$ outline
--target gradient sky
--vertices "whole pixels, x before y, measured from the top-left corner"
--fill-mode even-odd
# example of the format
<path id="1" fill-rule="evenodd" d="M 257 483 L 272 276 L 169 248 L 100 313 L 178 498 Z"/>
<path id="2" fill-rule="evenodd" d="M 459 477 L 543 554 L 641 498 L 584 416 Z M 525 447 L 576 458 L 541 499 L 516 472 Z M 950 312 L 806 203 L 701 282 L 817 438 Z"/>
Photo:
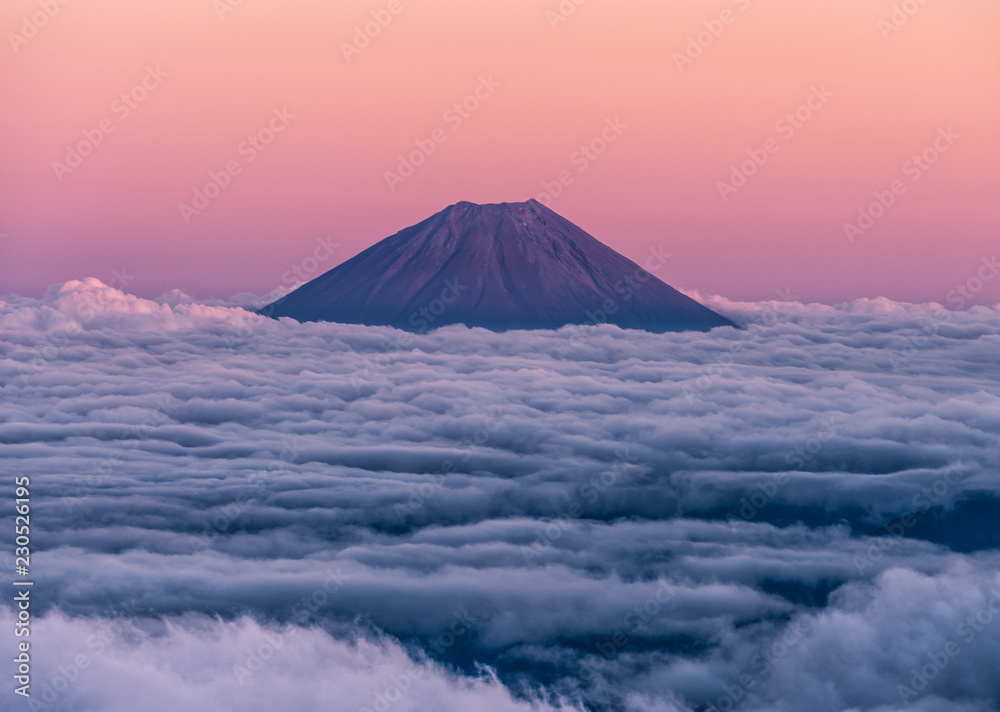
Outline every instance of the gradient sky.
<path id="1" fill-rule="evenodd" d="M 1000 159 L 1000 5 L 994 0 L 908 0 L 915 12 L 890 33 L 893 0 L 587 0 L 555 22 L 560 0 L 243 1 L 223 13 L 224 0 L 7 0 L 0 9 L 0 96 L 0 293 L 41 294 L 49 284 L 91 276 L 146 297 L 177 288 L 202 297 L 270 291 L 296 267 L 312 278 L 375 242 L 455 202 L 518 201 L 538 196 L 563 170 L 574 178 L 551 207 L 634 260 L 661 246 L 674 256 L 658 276 L 675 286 L 740 299 L 776 299 L 779 291 L 807 300 L 837 302 L 867 295 L 959 306 L 947 295 L 972 278 L 969 303 L 1000 303 L 1000 278 L 977 283 L 982 258 L 995 255 L 1000 217 L 997 170 Z M 852 245 L 843 227 L 897 179 L 906 192 Z M 186 223 L 178 208 L 232 160 L 241 171 L 201 213 Z M 385 174 L 437 128 L 446 138 L 411 176 L 390 190 Z M 770 139 L 778 150 L 725 202 L 717 184 Z M 113 128 L 74 171 L 57 176 L 53 163 L 102 123 Z M 252 162 L 239 146 L 285 108 L 295 117 Z M 401 10 L 360 52 L 344 57 L 357 28 L 391 6 Z M 474 91 L 483 76 L 500 83 L 458 127 L 444 114 Z M 585 170 L 575 151 L 598 137 L 610 118 L 626 127 Z M 916 182 L 912 160 L 948 128 L 957 137 Z M 830 93 L 790 137 L 777 123 L 808 100 L 815 86 Z M 695 35 L 719 17 L 722 30 L 681 71 L 676 59 Z M 127 114 L 114 101 L 147 78 L 148 66 L 165 74 Z M 320 236 L 339 244 L 332 257 L 310 262 Z"/>

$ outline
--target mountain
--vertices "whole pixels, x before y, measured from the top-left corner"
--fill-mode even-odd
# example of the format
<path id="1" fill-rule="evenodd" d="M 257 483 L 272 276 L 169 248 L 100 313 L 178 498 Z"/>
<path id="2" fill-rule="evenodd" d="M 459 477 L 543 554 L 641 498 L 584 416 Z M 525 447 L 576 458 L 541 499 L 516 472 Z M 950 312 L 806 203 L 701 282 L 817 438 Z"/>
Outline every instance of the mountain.
<path id="1" fill-rule="evenodd" d="M 652 252 L 644 269 L 533 199 L 523 203 L 477 204 L 462 201 L 380 242 L 257 312 L 271 317 L 291 317 L 299 321 L 327 321 L 390 326 L 418 332 L 456 323 L 499 331 L 518 329 L 553 329 L 569 324 L 613 323 L 622 327 L 658 332 L 689 330 L 705 331 L 718 326 L 732 326 L 731 322 L 657 279 L 652 273 L 670 256 Z"/>

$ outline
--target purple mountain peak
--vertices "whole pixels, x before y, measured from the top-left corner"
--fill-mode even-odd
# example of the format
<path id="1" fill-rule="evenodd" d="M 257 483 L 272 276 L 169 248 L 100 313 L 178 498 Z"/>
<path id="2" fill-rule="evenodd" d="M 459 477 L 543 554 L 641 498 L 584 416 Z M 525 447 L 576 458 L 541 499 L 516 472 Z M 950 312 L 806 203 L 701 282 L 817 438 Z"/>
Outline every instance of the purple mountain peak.
<path id="1" fill-rule="evenodd" d="M 387 238 L 266 307 L 258 313 L 304 321 L 328 321 L 391 326 L 419 333 L 452 323 L 501 331 L 520 329 L 554 329 L 569 324 L 608 323 L 655 332 L 710 329 L 719 326 L 732 326 L 731 322 L 659 280 L 652 274 L 669 255 L 653 253 L 646 268 L 632 262 L 539 202 L 532 199 L 521 203 L 478 204 L 461 201 L 426 219 Z"/>

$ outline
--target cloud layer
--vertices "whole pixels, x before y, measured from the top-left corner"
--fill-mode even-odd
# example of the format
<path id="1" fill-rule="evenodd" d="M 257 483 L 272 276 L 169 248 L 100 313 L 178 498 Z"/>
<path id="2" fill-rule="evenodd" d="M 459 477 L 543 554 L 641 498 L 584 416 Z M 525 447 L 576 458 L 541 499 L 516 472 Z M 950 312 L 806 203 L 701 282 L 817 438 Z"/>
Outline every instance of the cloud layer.
<path id="1" fill-rule="evenodd" d="M 391 709 L 519 709 L 530 703 L 628 710 L 892 710 L 987 710 L 1000 701 L 1000 637 L 991 627 L 1000 612 L 998 433 L 1000 429 L 1000 309 L 979 307 L 957 314 L 937 306 L 863 300 L 835 307 L 784 302 L 751 304 L 704 300 L 746 328 L 656 335 L 603 326 L 502 334 L 454 326 L 419 336 L 384 328 L 269 320 L 231 306 L 141 300 L 90 280 L 53 287 L 41 302 L 13 297 L 0 304 L 0 439 L 9 469 L 32 478 L 39 684 L 56 681 L 77 650 L 95 659 L 51 709 L 128 709 L 143 690 L 163 690 L 162 709 L 272 709 L 283 698 L 299 709 L 371 709 L 382 680 L 416 667 L 426 673 Z M 288 638 L 260 673 L 238 679 L 253 644 L 269 635 Z M 87 638 L 117 623 L 121 629 L 96 656 Z"/>

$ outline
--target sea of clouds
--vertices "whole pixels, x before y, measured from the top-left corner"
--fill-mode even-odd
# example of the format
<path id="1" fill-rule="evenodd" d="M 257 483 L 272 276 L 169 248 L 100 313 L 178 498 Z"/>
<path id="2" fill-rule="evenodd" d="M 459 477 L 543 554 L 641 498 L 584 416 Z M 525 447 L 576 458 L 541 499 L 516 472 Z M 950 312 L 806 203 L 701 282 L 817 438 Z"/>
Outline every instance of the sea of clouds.
<path id="1" fill-rule="evenodd" d="M 34 598 L 31 704 L 4 690 L 12 709 L 119 712 L 312 710 L 398 712 L 457 710 L 799 711 L 985 711 L 1000 706 L 1000 307 L 955 312 L 876 299 L 836 306 L 703 300 L 743 328 L 656 335 L 604 325 L 501 334 L 453 326 L 418 336 L 386 328 L 271 320 L 232 306 L 199 304 L 178 294 L 151 302 L 87 279 L 53 287 L 42 300 L 0 299 L 0 441 L 6 478 L 31 477 Z M 12 690 L 13 635 L 3 635 L 0 671 Z M 0 629 L 13 630 L 12 595 L 0 600 Z M 12 577 L 12 556 L 0 553 L 0 584 Z M 0 508 L 12 516 L 13 487 Z"/>

